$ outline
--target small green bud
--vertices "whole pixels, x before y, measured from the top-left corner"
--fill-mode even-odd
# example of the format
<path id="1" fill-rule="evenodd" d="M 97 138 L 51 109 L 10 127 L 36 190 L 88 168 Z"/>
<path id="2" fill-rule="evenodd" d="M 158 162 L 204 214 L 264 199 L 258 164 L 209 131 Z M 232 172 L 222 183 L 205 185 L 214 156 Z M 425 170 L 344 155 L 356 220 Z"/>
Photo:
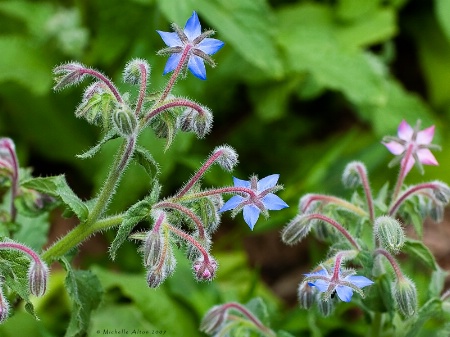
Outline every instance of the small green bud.
<path id="1" fill-rule="evenodd" d="M 349 188 L 353 188 L 358 186 L 362 184 L 361 175 L 360 173 L 362 173 L 367 176 L 367 170 L 365 166 L 362 162 L 356 161 L 355 161 L 348 164 L 345 169 L 342 176 L 342 181 L 344 186 Z M 358 170 L 361 171 L 361 172 L 358 172 Z"/>
<path id="2" fill-rule="evenodd" d="M 312 227 L 314 220 L 310 220 L 307 215 L 300 214 L 293 218 L 283 229 L 281 234 L 283 242 L 289 245 L 292 245 L 300 241 L 308 235 Z"/>
<path id="3" fill-rule="evenodd" d="M 127 63 L 123 73 L 123 78 L 124 82 L 136 85 L 140 83 L 142 76 L 143 72 L 145 73 L 143 77 L 147 80 L 149 76 L 150 72 L 150 67 L 147 61 L 143 59 L 134 59 Z"/>
<path id="4" fill-rule="evenodd" d="M 303 282 L 299 284 L 297 293 L 300 307 L 306 309 L 310 309 L 312 306 L 316 301 L 317 292 L 315 288 L 311 286 L 306 282 Z"/>
<path id="5" fill-rule="evenodd" d="M 400 251 L 404 244 L 405 240 L 405 235 L 402 227 L 400 223 L 395 219 L 391 217 L 387 216 L 380 216 L 375 221 L 374 228 L 374 232 L 376 236 L 380 242 L 382 246 L 392 253 L 396 253 Z"/>
<path id="6" fill-rule="evenodd" d="M 41 261 L 39 262 L 32 261 L 28 273 L 28 279 L 29 283 L 30 293 L 36 296 L 43 296 L 46 290 L 49 270 L 45 263 Z"/>
<path id="7" fill-rule="evenodd" d="M 404 277 L 395 281 L 392 286 L 392 290 L 393 296 L 396 302 L 398 310 L 402 315 L 406 317 L 410 317 L 416 314 L 418 306 L 417 292 L 416 288 L 414 284 L 409 278 Z"/>
<path id="8" fill-rule="evenodd" d="M 324 299 L 319 292 L 316 296 L 316 299 L 319 312 L 322 316 L 326 317 L 330 315 L 331 315 L 334 310 L 334 302 L 332 298 L 330 298 Z"/>
<path id="9" fill-rule="evenodd" d="M 116 129 L 120 136 L 127 138 L 136 132 L 137 126 L 137 118 L 131 110 L 127 105 L 122 105 L 114 111 L 112 116 L 114 125 Z"/>

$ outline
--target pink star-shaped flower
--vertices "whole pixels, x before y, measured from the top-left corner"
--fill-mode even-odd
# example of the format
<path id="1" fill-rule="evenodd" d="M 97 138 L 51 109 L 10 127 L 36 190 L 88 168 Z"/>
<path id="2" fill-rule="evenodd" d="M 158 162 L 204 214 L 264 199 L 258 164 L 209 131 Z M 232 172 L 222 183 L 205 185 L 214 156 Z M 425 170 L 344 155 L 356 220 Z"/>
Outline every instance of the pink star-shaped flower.
<path id="1" fill-rule="evenodd" d="M 416 164 L 421 172 L 423 172 L 422 164 L 427 165 L 439 165 L 433 154 L 431 153 L 430 148 L 436 149 L 438 147 L 430 143 L 434 137 L 435 125 L 420 131 L 419 130 L 420 122 L 417 123 L 415 128 L 413 128 L 403 119 L 398 128 L 398 137 L 385 137 L 383 143 L 391 153 L 401 158 L 401 165 L 405 167 L 405 175 L 409 172 L 414 164 Z"/>

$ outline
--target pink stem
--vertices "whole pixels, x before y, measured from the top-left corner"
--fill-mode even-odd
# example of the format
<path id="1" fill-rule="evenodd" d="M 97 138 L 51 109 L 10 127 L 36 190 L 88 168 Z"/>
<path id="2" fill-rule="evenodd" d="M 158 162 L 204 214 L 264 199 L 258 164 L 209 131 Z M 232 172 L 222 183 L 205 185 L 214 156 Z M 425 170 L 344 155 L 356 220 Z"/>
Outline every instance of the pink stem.
<path id="1" fill-rule="evenodd" d="M 374 255 L 382 255 L 387 258 L 387 259 L 393 268 L 394 271 L 396 275 L 398 280 L 404 279 L 404 276 L 398 264 L 394 258 L 389 252 L 384 249 L 380 248 L 379 248 L 374 251 Z"/>
<path id="2" fill-rule="evenodd" d="M 111 81 L 105 76 L 101 73 L 93 69 L 87 68 L 83 68 L 80 73 L 85 73 L 97 78 L 107 85 L 119 103 L 123 103 L 123 100 L 117 89 Z"/>
<path id="3" fill-rule="evenodd" d="M 260 330 L 264 332 L 273 334 L 274 335 L 272 330 L 267 327 L 256 317 L 247 309 L 239 303 L 231 302 L 223 305 L 222 306 L 223 310 L 226 310 L 233 309 L 237 310 L 243 314 Z"/>
<path id="4" fill-rule="evenodd" d="M 180 107 L 182 106 L 191 108 L 197 111 L 202 115 L 203 114 L 203 110 L 200 105 L 186 99 L 176 99 L 159 106 L 153 110 L 143 118 L 144 123 L 146 123 L 151 119 L 160 113 L 168 109 L 175 107 Z"/>
<path id="5" fill-rule="evenodd" d="M 179 229 L 169 224 L 164 225 L 172 232 L 178 236 L 194 245 L 200 252 L 203 256 L 204 260 L 203 261 L 207 264 L 210 262 L 208 253 L 200 243 L 194 238 L 190 235 Z"/>
<path id="6" fill-rule="evenodd" d="M 43 264 L 39 256 L 31 249 L 21 244 L 20 244 L 13 242 L 0 242 L 0 249 L 14 249 L 25 253 L 31 257 L 35 263 L 39 264 Z"/>
<path id="7" fill-rule="evenodd" d="M 439 186 L 433 183 L 422 183 L 424 184 L 419 184 L 407 190 L 395 201 L 394 205 L 390 207 L 389 214 L 390 216 L 394 215 L 398 210 L 398 209 L 404 201 L 417 192 L 424 189 L 434 189 L 439 188 Z"/>

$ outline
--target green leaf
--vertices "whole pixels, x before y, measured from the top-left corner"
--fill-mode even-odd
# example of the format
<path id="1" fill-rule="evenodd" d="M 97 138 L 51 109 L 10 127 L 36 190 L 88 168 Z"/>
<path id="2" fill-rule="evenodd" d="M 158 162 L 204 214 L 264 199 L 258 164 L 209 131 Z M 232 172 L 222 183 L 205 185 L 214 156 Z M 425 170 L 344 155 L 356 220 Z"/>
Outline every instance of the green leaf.
<path id="1" fill-rule="evenodd" d="M 86 159 L 92 157 L 101 149 L 102 145 L 103 145 L 110 140 L 115 138 L 117 135 L 116 131 L 114 129 L 110 129 L 104 136 L 96 145 L 92 147 L 87 151 L 76 156 L 81 159 Z"/>
<path id="2" fill-rule="evenodd" d="M 340 91 L 351 101 L 357 104 L 381 104 L 386 101 L 385 80 L 379 63 L 367 52 L 360 50 L 353 45 L 347 46 L 339 40 L 337 33 L 338 26 L 334 21 L 333 12 L 329 6 L 313 3 L 303 3 L 295 5 L 288 6 L 279 11 L 278 18 L 280 29 L 277 37 L 286 54 L 288 65 L 291 70 L 298 73 L 310 72 L 319 83 L 330 89 Z"/>
<path id="3" fill-rule="evenodd" d="M 109 248 L 111 258 L 114 260 L 116 256 L 117 251 L 120 247 L 126 240 L 134 227 L 142 220 L 149 216 L 151 208 L 151 203 L 145 199 L 138 202 L 129 208 L 126 212 L 120 225 L 115 238 L 111 244 L 110 249 Z"/>
<path id="4" fill-rule="evenodd" d="M 28 272 L 30 261 L 23 253 L 15 250 L 2 250 L 0 252 L 0 275 L 4 277 L 6 285 L 14 292 L 18 294 L 25 302 L 25 310 L 36 318 L 33 305 L 30 301 L 29 296 L 29 291 Z"/>
<path id="5" fill-rule="evenodd" d="M 450 43 L 450 2 L 447 0 L 435 0 L 434 2 L 435 4 L 434 9 L 435 7 L 435 12 L 439 23 L 447 38 Z"/>
<path id="6" fill-rule="evenodd" d="M 43 214 L 39 215 L 32 218 L 30 217 L 22 216 L 20 213 L 17 218 L 17 221 L 20 225 L 19 229 L 14 235 L 14 239 L 26 245 L 34 250 L 38 252 L 41 251 L 43 246 L 47 243 L 48 239 L 48 234 L 50 226 L 49 216 L 48 212 Z"/>
<path id="7" fill-rule="evenodd" d="M 266 304 L 264 302 L 261 298 L 254 298 L 244 305 L 262 322 L 262 323 L 268 327 L 270 323 L 270 319 Z"/>
<path id="8" fill-rule="evenodd" d="M 141 146 L 137 146 L 134 154 L 135 158 L 140 165 L 144 168 L 147 173 L 152 179 L 154 175 L 160 174 L 159 173 L 159 166 L 149 151 L 145 148 Z M 155 170 L 155 174 L 153 175 L 151 171 Z"/>
<path id="9" fill-rule="evenodd" d="M 429 290 L 429 297 L 439 297 L 441 294 L 444 288 L 445 282 L 446 277 L 448 276 L 449 272 L 445 271 L 438 266 L 437 266 L 436 270 L 432 273 L 430 282 L 428 290 Z"/>
<path id="10" fill-rule="evenodd" d="M 34 178 L 23 182 L 22 185 L 23 187 L 34 189 L 38 191 L 55 197 L 59 197 L 65 205 L 69 207 L 81 221 L 85 221 L 88 217 L 89 211 L 87 207 L 78 197 L 72 190 L 68 185 L 64 175 L 58 175 L 58 176 L 39 178 Z"/>
<path id="11" fill-rule="evenodd" d="M 439 317 L 442 312 L 442 308 L 441 301 L 437 298 L 432 298 L 421 307 L 415 320 L 405 335 L 405 337 L 413 337 L 417 335 L 423 329 L 421 329 L 425 322 L 434 317 Z"/>
<path id="12" fill-rule="evenodd" d="M 158 2 L 161 9 L 169 18 L 173 19 L 172 10 L 176 13 L 179 13 L 178 7 L 190 8 L 190 13 L 184 13 L 184 21 L 179 19 L 178 23 L 183 25 L 191 14 L 194 7 L 199 12 L 218 33 L 217 38 L 222 39 L 233 47 L 243 58 L 274 78 L 281 78 L 283 74 L 283 69 L 279 54 L 274 37 L 275 35 L 276 19 L 265 0 L 217 0 L 213 1 L 207 0 L 187 0 L 183 1 L 177 0 L 159 0 Z"/>
<path id="13" fill-rule="evenodd" d="M 103 292 L 102 287 L 97 276 L 90 271 L 73 270 L 69 262 L 64 257 L 61 261 L 67 272 L 65 283 L 68 292 L 73 302 L 73 308 L 68 328 L 65 335 L 66 337 L 79 336 L 83 336 L 88 328 L 92 311 L 96 309 L 99 305 L 102 297 Z"/>
<path id="14" fill-rule="evenodd" d="M 427 266 L 434 270 L 438 270 L 438 266 L 435 260 L 434 256 L 428 248 L 420 241 L 413 240 L 411 239 L 407 239 L 401 251 L 407 253 L 413 258 L 415 258 L 423 262 Z"/>

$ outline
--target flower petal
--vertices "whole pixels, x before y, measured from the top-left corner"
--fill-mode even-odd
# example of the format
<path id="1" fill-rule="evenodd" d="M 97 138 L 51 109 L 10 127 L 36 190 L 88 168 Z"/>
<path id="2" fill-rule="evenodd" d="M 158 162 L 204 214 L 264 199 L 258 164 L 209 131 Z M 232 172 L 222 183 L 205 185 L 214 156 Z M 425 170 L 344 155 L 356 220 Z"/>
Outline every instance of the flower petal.
<path id="1" fill-rule="evenodd" d="M 438 165 L 438 163 L 436 159 L 429 149 L 420 149 L 417 151 L 417 155 L 421 163 L 427 165 Z"/>
<path id="2" fill-rule="evenodd" d="M 238 179 L 240 178 L 233 177 L 234 186 L 237 187 L 241 187 L 250 188 L 251 186 L 250 182 L 249 181 Z"/>
<path id="3" fill-rule="evenodd" d="M 395 155 L 399 155 L 404 152 L 405 148 L 404 146 L 396 142 L 392 141 L 391 142 L 385 143 L 383 143 L 391 153 Z"/>
<path id="4" fill-rule="evenodd" d="M 319 275 L 329 276 L 328 271 L 326 269 L 322 269 L 316 272 L 305 274 L 304 275 L 308 277 L 308 276 L 312 276 Z"/>
<path id="5" fill-rule="evenodd" d="M 324 280 L 319 279 L 314 282 L 308 282 L 308 285 L 317 287 L 317 289 L 321 292 L 326 292 L 329 286 L 329 282 L 327 282 Z"/>
<path id="6" fill-rule="evenodd" d="M 193 55 L 189 58 L 188 64 L 188 68 L 192 73 L 195 76 L 200 79 L 205 80 L 206 80 L 206 71 L 203 59 L 197 56 Z"/>
<path id="7" fill-rule="evenodd" d="M 367 278 L 363 276 L 356 276 L 352 275 L 347 277 L 346 276 L 345 280 L 351 283 L 360 288 L 362 288 L 373 284 L 374 282 Z"/>
<path id="8" fill-rule="evenodd" d="M 192 41 L 198 36 L 201 34 L 201 26 L 198 17 L 197 13 L 194 11 L 191 17 L 188 19 L 184 28 L 184 32 L 190 41 Z"/>
<path id="9" fill-rule="evenodd" d="M 215 54 L 218 51 L 224 46 L 224 42 L 217 39 L 210 38 L 206 38 L 200 42 L 195 48 L 199 49 L 205 53 L 209 55 Z"/>
<path id="10" fill-rule="evenodd" d="M 170 47 L 182 46 L 182 43 L 178 35 L 174 32 L 168 32 L 158 31 L 157 29 L 158 34 L 159 34 L 166 45 Z"/>
<path id="11" fill-rule="evenodd" d="M 430 144 L 434 136 L 435 131 L 435 127 L 434 125 L 432 126 L 419 132 L 418 131 L 416 140 L 418 144 Z"/>
<path id="12" fill-rule="evenodd" d="M 289 207 L 281 198 L 276 195 L 272 193 L 268 193 L 262 200 L 263 203 L 267 210 L 280 210 L 284 208 Z"/>
<path id="13" fill-rule="evenodd" d="M 337 286 L 336 289 L 337 294 L 340 299 L 344 302 L 350 302 L 351 298 L 352 298 L 353 292 L 352 288 L 351 288 L 347 286 Z"/>
<path id="14" fill-rule="evenodd" d="M 219 212 L 223 212 L 236 208 L 244 199 L 243 197 L 236 195 L 231 198 L 223 205 L 219 211 Z"/>
<path id="15" fill-rule="evenodd" d="M 413 128 L 404 120 L 403 119 L 398 128 L 398 134 L 399 138 L 400 138 L 407 141 L 411 140 L 414 131 Z"/>
<path id="16" fill-rule="evenodd" d="M 182 54 L 180 53 L 173 53 L 175 54 L 171 54 L 165 66 L 163 74 L 165 75 L 166 74 L 174 70 L 177 66 L 181 58 Z"/>
<path id="17" fill-rule="evenodd" d="M 272 174 L 258 181 L 257 186 L 258 193 L 265 190 L 269 188 L 271 188 L 275 186 L 279 178 L 279 174 Z"/>
<path id="18" fill-rule="evenodd" d="M 258 219 L 260 212 L 259 208 L 253 205 L 248 205 L 243 207 L 243 214 L 245 222 L 247 223 L 252 231 Z"/>

